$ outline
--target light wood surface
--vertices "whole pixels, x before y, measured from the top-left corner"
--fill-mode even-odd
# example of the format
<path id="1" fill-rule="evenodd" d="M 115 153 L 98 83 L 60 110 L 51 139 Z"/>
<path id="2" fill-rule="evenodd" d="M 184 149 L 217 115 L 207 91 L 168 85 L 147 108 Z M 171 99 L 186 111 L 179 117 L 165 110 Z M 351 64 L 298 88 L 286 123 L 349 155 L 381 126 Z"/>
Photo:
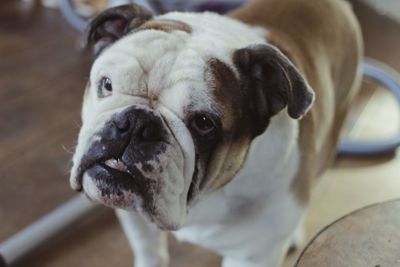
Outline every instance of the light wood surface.
<path id="1" fill-rule="evenodd" d="M 379 267 L 389 266 L 391 267 L 400 266 L 400 200 L 387 202 L 373 205 L 354 212 L 342 218 L 323 229 L 310 243 L 306 248 L 300 257 L 295 267 L 364 267 L 368 266 Z"/>

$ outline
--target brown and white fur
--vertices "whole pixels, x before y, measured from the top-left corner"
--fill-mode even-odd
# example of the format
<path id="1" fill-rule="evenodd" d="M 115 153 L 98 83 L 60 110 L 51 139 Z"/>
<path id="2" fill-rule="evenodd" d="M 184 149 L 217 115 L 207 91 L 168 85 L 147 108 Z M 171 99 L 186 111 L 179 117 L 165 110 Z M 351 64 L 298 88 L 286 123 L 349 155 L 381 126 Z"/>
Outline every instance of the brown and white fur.
<path id="1" fill-rule="evenodd" d="M 83 124 L 73 162 L 71 184 L 74 189 L 83 191 L 92 199 L 117 209 L 117 214 L 135 254 L 135 267 L 159 267 L 169 265 L 165 230 L 169 230 L 179 239 L 206 247 L 223 256 L 222 267 L 279 267 L 289 246 L 301 242 L 301 223 L 309 198 L 313 182 L 329 165 L 334 157 L 341 127 L 360 82 L 360 64 L 362 49 L 360 29 L 349 4 L 340 0 L 256 0 L 226 16 L 209 13 L 171 13 L 154 17 L 138 6 L 113 8 L 92 21 L 86 36 L 88 44 L 93 44 L 98 57 L 93 65 L 85 95 L 82 113 Z M 208 121 L 207 131 L 198 131 L 198 118 Z M 132 130 L 133 125 L 145 123 L 145 133 Z M 114 181 L 111 172 L 120 177 Z M 125 143 L 118 139 L 128 136 Z M 143 149 L 143 137 L 147 143 Z"/>

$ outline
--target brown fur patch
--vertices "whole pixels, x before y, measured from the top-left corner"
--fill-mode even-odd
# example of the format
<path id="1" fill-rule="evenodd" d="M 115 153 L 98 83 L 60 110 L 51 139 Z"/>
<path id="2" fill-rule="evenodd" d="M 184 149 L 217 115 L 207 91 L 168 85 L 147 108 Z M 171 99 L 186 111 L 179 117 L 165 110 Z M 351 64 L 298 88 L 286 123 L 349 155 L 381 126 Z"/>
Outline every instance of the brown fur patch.
<path id="1" fill-rule="evenodd" d="M 216 58 L 213 58 L 208 61 L 208 65 L 205 75 L 208 85 L 212 90 L 217 107 L 222 115 L 223 133 L 223 140 L 215 149 L 207 167 L 207 176 L 209 179 L 204 186 L 208 190 L 215 190 L 230 182 L 240 169 L 246 157 L 251 139 L 250 120 L 246 112 L 247 101 L 247 97 L 238 78 L 230 67 Z"/>
<path id="2" fill-rule="evenodd" d="M 241 115 L 239 114 L 235 116 L 234 111 L 236 105 L 237 107 L 237 102 L 235 99 L 240 92 L 239 88 L 239 83 L 232 70 L 226 65 L 222 62 L 215 58 L 208 61 L 208 67 L 206 71 L 206 76 L 208 84 L 213 90 L 213 93 L 218 104 L 219 110 L 223 117 L 223 125 L 224 129 L 230 129 L 235 122 L 236 118 L 234 118 Z"/>
<path id="3" fill-rule="evenodd" d="M 357 21 L 347 1 L 319 0 L 282 0 L 255 0 L 231 13 L 232 17 L 245 23 L 268 29 L 268 41 L 278 47 L 291 59 L 307 80 L 316 93 L 316 99 L 310 112 L 301 120 L 300 125 L 299 143 L 301 155 L 299 171 L 292 184 L 291 189 L 300 204 L 307 204 L 316 178 L 328 167 L 333 160 L 336 150 L 339 134 L 351 100 L 357 92 L 357 82 L 359 78 L 356 71 L 362 57 L 362 41 L 361 32 Z"/>
<path id="4" fill-rule="evenodd" d="M 136 31 L 147 30 L 151 29 L 156 30 L 167 32 L 170 33 L 168 32 L 177 31 L 175 30 L 183 31 L 187 33 L 191 33 L 192 29 L 189 25 L 185 23 L 180 21 L 163 19 L 164 20 L 152 20 L 148 21 L 139 27 Z"/>

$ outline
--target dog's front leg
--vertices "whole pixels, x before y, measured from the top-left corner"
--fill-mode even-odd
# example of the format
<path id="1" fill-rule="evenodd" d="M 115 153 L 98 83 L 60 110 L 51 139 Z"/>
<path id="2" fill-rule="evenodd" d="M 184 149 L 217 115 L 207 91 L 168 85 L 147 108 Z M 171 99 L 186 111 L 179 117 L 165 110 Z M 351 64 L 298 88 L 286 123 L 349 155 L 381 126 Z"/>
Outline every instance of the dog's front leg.
<path id="1" fill-rule="evenodd" d="M 242 244 L 237 250 L 233 250 L 229 253 L 222 253 L 223 257 L 222 267 L 277 267 L 281 266 L 286 255 L 290 249 L 298 248 L 304 241 L 304 218 L 301 216 L 299 220 L 297 216 L 295 217 L 281 217 L 276 221 L 284 222 L 288 222 L 288 224 L 274 227 L 269 227 L 266 224 L 264 229 L 273 228 L 273 231 L 255 231 L 261 239 L 254 235 L 247 239 L 242 240 Z M 292 215 L 297 212 L 292 211 Z"/>
<path id="2" fill-rule="evenodd" d="M 117 215 L 128 240 L 134 253 L 135 262 L 134 267 L 167 267 L 169 263 L 169 257 L 167 243 L 167 233 L 160 230 L 153 224 L 148 221 L 142 216 L 135 212 L 129 212 L 122 210 L 116 210 Z"/>

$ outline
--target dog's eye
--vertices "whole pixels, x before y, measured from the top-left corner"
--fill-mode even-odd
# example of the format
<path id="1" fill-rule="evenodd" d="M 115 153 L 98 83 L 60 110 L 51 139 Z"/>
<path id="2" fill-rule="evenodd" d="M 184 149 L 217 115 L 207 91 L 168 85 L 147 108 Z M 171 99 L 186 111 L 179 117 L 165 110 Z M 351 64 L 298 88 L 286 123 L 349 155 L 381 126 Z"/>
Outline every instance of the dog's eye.
<path id="1" fill-rule="evenodd" d="M 209 134 L 215 130 L 215 125 L 212 119 L 210 119 L 207 115 L 201 114 L 199 114 L 194 116 L 190 123 L 191 128 L 193 129 L 202 136 L 208 135 Z"/>
<path id="2" fill-rule="evenodd" d="M 103 77 L 100 81 L 98 88 L 98 93 L 99 97 L 106 97 L 111 95 L 113 89 L 112 87 L 112 83 L 110 79 L 106 77 Z"/>

